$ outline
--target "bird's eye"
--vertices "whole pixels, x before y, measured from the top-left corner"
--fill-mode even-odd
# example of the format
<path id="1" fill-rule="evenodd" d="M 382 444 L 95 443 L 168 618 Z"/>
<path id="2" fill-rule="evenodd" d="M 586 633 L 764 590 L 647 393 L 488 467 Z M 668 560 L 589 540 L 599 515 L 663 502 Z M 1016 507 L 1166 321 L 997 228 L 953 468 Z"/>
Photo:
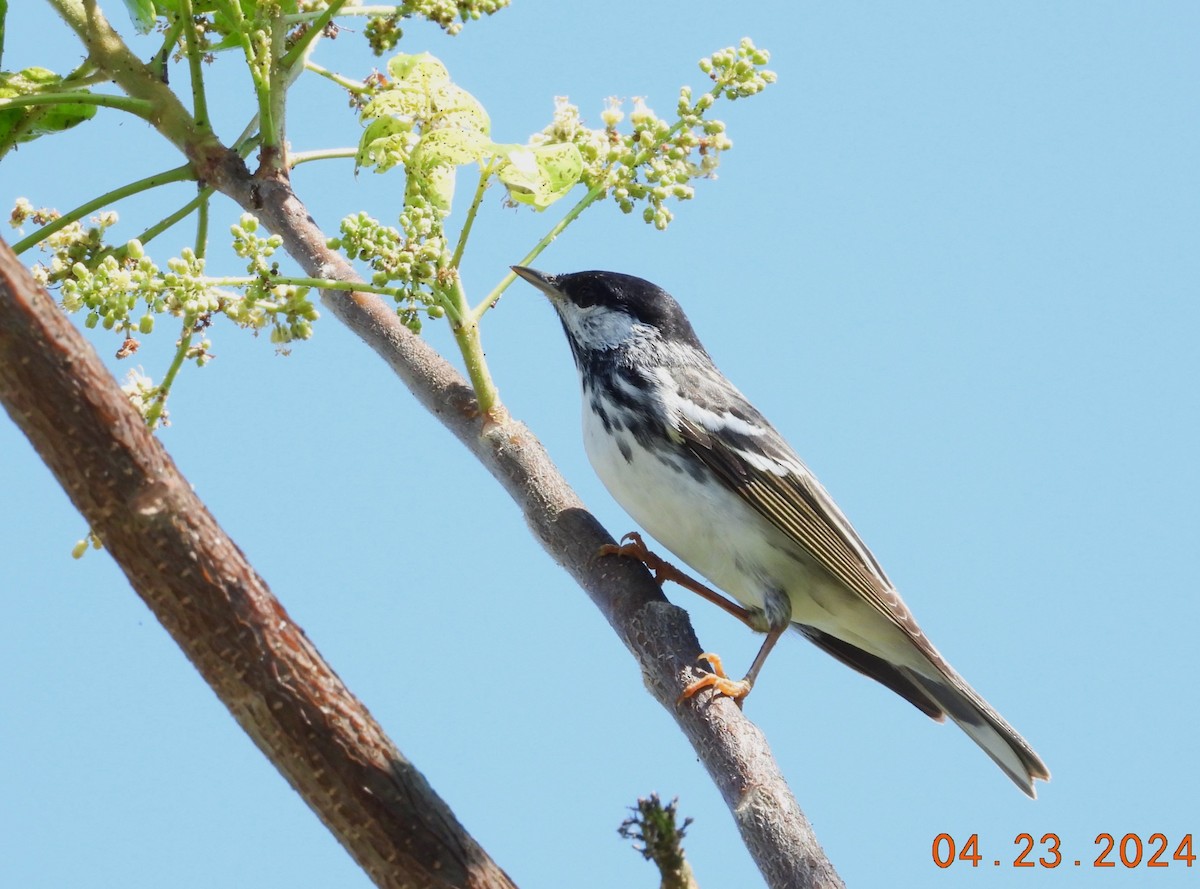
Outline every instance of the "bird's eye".
<path id="1" fill-rule="evenodd" d="M 589 308 L 597 306 L 611 308 L 624 308 L 627 304 L 623 289 L 612 282 L 600 279 L 601 280 L 581 280 L 571 294 L 572 300 L 581 308 Z"/>
<path id="2" fill-rule="evenodd" d="M 579 308 L 589 308 L 596 305 L 599 301 L 599 295 L 596 288 L 592 286 L 587 286 L 577 289 L 572 295 L 572 300 Z"/>

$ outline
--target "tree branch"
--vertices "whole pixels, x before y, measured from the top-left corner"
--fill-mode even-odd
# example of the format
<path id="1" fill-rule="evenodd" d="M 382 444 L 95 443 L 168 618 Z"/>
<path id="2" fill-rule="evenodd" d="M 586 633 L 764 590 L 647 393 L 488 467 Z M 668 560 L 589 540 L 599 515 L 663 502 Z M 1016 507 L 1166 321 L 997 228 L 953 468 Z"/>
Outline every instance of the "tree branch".
<path id="1" fill-rule="evenodd" d="M 400 322 L 394 310 L 374 294 L 324 291 L 323 303 L 383 358 L 423 406 L 439 419 L 499 481 L 522 511 L 529 528 L 552 558 L 566 569 L 591 598 L 638 661 L 648 690 L 677 721 L 724 797 L 746 845 L 770 886 L 791 889 L 843 886 L 777 766 L 762 733 L 729 698 L 706 698 L 676 707 L 679 692 L 699 675 L 692 670 L 701 649 L 685 612 L 669 603 L 643 566 L 618 557 L 596 558 L 600 546 L 614 541 L 565 481 L 534 434 L 499 409 L 484 423 L 469 384 L 444 358 Z M 310 276 L 345 281 L 361 280 L 346 259 L 326 246 L 326 238 L 286 180 L 254 178 L 235 156 L 201 174 L 201 178 L 259 217 L 266 227 L 283 238 L 285 249 Z"/>
<path id="2" fill-rule="evenodd" d="M 38 287 L 7 245 L 0 240 L 0 402 L 28 438 L 143 599 L 255 743 L 379 886 L 431 889 L 512 889 L 513 883 L 456 821 L 452 812 L 330 668 L 198 498 L 96 354 L 47 293 Z"/>
<path id="3" fill-rule="evenodd" d="M 789 889 L 842 886 L 780 772 L 761 733 L 729 699 L 704 697 L 677 708 L 677 694 L 694 678 L 693 667 L 700 649 L 685 612 L 669 604 L 643 567 L 618 557 L 596 558 L 600 545 L 614 542 L 563 479 L 536 438 L 499 406 L 483 417 L 469 385 L 434 349 L 404 328 L 392 308 L 372 294 L 325 291 L 323 302 L 388 363 L 419 401 L 453 433 L 497 479 L 521 509 L 533 534 L 591 597 L 640 664 L 647 688 L 677 721 L 720 790 L 751 853 L 770 886 Z M 352 282 L 361 280 L 347 260 L 326 247 L 326 238 L 290 187 L 286 170 L 265 166 L 253 177 L 240 157 L 197 126 L 170 91 L 129 50 L 96 9 L 94 0 L 49 0 L 88 45 L 91 60 L 105 68 L 132 97 L 156 102 L 155 126 L 187 155 L 199 180 L 227 195 L 283 238 L 285 248 L 310 277 Z M 157 596 L 172 583 L 155 561 L 145 564 L 144 543 L 113 546 L 106 528 L 127 523 L 143 532 L 186 531 L 182 542 L 204 543 L 219 530 L 197 502 L 194 515 L 169 510 L 186 491 L 158 492 L 155 476 L 141 469 L 144 491 L 132 495 L 132 479 L 117 486 L 120 475 L 92 477 L 99 501 L 86 491 L 78 492 L 80 508 L 133 580 L 135 576 L 126 560 L 148 571 L 136 577 L 144 596 Z M 269 660 L 239 665 L 241 670 L 263 670 L 255 694 L 273 703 L 283 691 L 295 696 L 296 713 L 308 716 L 312 702 L 292 671 L 273 676 Z M 254 596 L 265 595 L 265 587 L 231 544 L 242 574 L 215 585 L 239 632 L 247 632 L 243 586 L 230 596 L 231 581 L 255 581 Z M 248 711 L 228 670 L 208 677 L 219 665 L 206 664 L 200 668 L 240 721 Z M 80 393 L 58 402 L 42 390 L 17 387 L 12 392 L 20 407 L 10 409 L 22 424 L 22 410 L 39 411 L 30 394 L 38 391 L 43 404 L 72 404 Z M 299 790 L 290 773 L 310 754 L 280 762 L 256 722 L 242 724 Z M 167 614 L 163 622 L 198 665 L 188 634 L 208 630 Z M 312 660 L 317 656 L 297 629 L 267 653 L 277 656 L 294 643 Z M 56 473 L 81 456 L 71 443 L 46 458 Z M 231 553 L 207 553 L 197 565 L 204 579 Z M 354 700 L 331 673 L 309 676 L 319 690 L 332 681 L 349 702 Z M 315 770 L 326 778 L 342 766 L 322 760 Z M 0 315 L 0 341 L 18 347 Z M 189 609 L 196 605 L 189 587 L 176 591 Z M 280 721 L 296 719 L 267 707 L 262 715 Z M 463 860 L 476 861 L 483 853 L 472 845 Z M 0 376 L 11 371 L 0 350 Z M 36 445 L 51 450 L 54 444 L 42 435 Z M 203 520 L 210 523 L 201 534 L 190 526 Z M 225 652 L 228 640 L 207 639 Z M 154 442 L 159 462 L 170 462 Z M 122 427 L 111 434 L 132 435 L 133 431 Z M 195 556 L 186 549 L 176 555 L 191 560 Z M 267 612 L 283 609 L 271 599 Z M 0 382 L 0 398 L 9 390 Z"/>

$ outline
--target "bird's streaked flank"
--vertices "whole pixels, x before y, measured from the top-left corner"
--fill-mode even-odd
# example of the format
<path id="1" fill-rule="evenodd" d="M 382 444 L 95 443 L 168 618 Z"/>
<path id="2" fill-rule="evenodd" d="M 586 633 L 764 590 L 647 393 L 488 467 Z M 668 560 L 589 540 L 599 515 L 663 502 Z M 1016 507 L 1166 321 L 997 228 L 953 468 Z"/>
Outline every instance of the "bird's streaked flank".
<path id="1" fill-rule="evenodd" d="M 715 672 L 684 690 L 684 698 L 707 686 L 740 699 L 747 694 L 772 647 L 789 625 L 849 666 L 889 687 L 933 719 L 951 718 L 1032 798 L 1035 779 L 1049 780 L 1049 771 L 1028 743 L 957 674 L 928 641 L 886 575 L 836 504 L 783 438 L 714 365 L 677 302 L 661 288 L 634 276 L 600 271 L 553 275 L 514 265 L 515 272 L 548 296 L 562 323 L 582 381 L 584 446 L 595 470 L 612 495 L 651 536 L 739 604 L 732 603 L 653 556 L 633 534 L 615 551 L 644 560 L 659 580 L 674 579 L 718 603 L 767 637 L 743 681 L 728 680 L 715 657 L 707 655 Z"/>

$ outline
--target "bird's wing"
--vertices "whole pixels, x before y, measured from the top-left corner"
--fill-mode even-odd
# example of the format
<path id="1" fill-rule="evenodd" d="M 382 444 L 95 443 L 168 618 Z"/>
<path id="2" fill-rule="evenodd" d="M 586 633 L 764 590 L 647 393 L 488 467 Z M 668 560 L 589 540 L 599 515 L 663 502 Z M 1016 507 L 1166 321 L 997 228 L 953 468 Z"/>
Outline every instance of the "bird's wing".
<path id="1" fill-rule="evenodd" d="M 1035 778 L 1049 779 L 1049 771 L 1027 742 L 957 674 L 930 643 L 876 561 L 831 497 L 773 427 L 729 382 L 718 374 L 674 367 L 671 375 L 679 385 L 659 390 L 671 393 L 667 406 L 678 442 L 725 482 L 750 506 L 809 553 L 839 582 L 872 606 L 885 619 L 900 629 L 934 669 L 934 674 L 895 663 L 813 627 L 799 627 L 807 637 L 846 664 L 889 687 L 932 718 L 948 715 L 1031 797 Z"/>
<path id="2" fill-rule="evenodd" d="M 902 630 L 940 669 L 945 663 L 923 634 L 912 615 L 865 544 L 821 484 L 769 422 L 727 380 L 697 371 L 672 367 L 674 377 L 687 377 L 682 389 L 692 397 L 688 400 L 679 398 L 670 405 L 679 442 L 722 479 L 755 510 L 811 554 L 836 580 L 871 604 L 882 616 Z"/>

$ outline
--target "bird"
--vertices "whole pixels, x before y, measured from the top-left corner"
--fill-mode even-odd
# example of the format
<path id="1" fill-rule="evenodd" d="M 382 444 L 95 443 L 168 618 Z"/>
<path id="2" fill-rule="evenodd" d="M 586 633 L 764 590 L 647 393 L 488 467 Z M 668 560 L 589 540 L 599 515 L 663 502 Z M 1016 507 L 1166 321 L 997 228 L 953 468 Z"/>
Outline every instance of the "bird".
<path id="1" fill-rule="evenodd" d="M 680 701 L 708 687 L 742 702 L 778 639 L 790 626 L 842 663 L 886 686 L 939 723 L 949 717 L 1031 798 L 1036 797 L 1035 780 L 1049 780 L 1050 772 L 1030 744 L 951 667 L 926 637 L 884 571 L 831 496 L 777 430 L 717 368 L 678 302 L 662 288 L 636 276 L 608 271 L 549 274 L 524 266 L 512 266 L 514 273 L 548 296 L 565 333 L 581 381 L 583 440 L 588 459 L 610 494 L 653 539 L 721 592 L 691 578 L 648 550 L 637 533 L 603 551 L 638 558 L 653 570 L 657 580 L 675 579 L 736 615 L 766 638 L 743 681 L 728 678 L 717 655 L 705 654 L 712 671 L 685 689 Z"/>

